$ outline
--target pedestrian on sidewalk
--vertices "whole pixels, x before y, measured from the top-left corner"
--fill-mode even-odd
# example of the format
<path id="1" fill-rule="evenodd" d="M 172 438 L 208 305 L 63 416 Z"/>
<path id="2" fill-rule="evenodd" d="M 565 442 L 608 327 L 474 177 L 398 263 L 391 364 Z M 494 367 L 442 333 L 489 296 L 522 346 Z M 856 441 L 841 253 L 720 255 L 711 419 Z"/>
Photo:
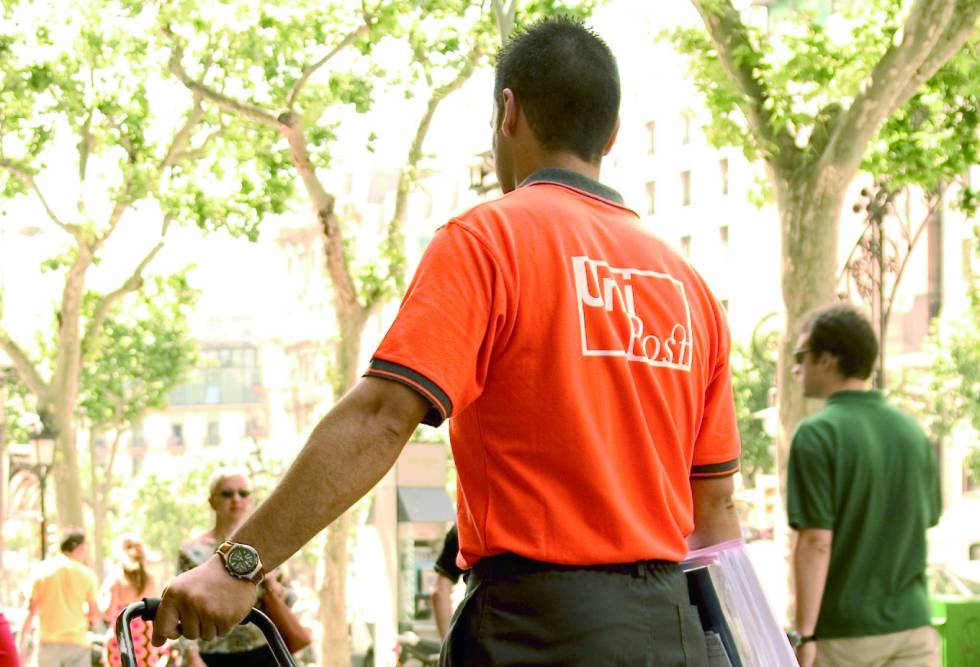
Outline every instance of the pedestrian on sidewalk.
<path id="1" fill-rule="evenodd" d="M 459 581 L 464 572 L 458 565 L 456 561 L 459 551 L 459 543 L 455 523 L 447 533 L 444 539 L 442 549 L 433 566 L 436 573 L 436 581 L 431 596 L 433 613 L 440 639 L 444 639 L 447 634 L 453 613 L 452 591 L 455 586 Z"/>
<path id="2" fill-rule="evenodd" d="M 91 649 L 87 633 L 97 621 L 100 615 L 96 600 L 98 584 L 96 574 L 84 564 L 87 556 L 87 545 L 84 534 L 79 529 L 69 529 L 60 544 L 60 554 L 40 564 L 40 572 L 33 583 L 28 612 L 19 636 L 21 655 L 24 662 L 28 662 L 26 652 L 27 641 L 35 616 L 40 618 L 40 643 L 38 657 L 38 667 L 91 667 Z"/>
<path id="3" fill-rule="evenodd" d="M 144 598 L 159 596 L 159 586 L 146 568 L 146 556 L 142 541 L 136 534 L 128 534 L 119 538 L 116 550 L 117 563 L 114 570 L 104 583 L 101 596 L 103 616 L 108 628 L 104 643 L 103 664 L 107 667 L 118 667 L 121 663 L 118 642 L 114 631 L 116 618 L 128 605 Z M 150 643 L 152 623 L 138 618 L 130 624 L 132 634 L 136 660 L 138 667 L 155 667 L 163 652 Z"/>
<path id="4" fill-rule="evenodd" d="M 2 611 L 0 611 L 0 667 L 19 667 L 20 663 L 16 643 L 11 629 L 7 620 Z"/>
<path id="5" fill-rule="evenodd" d="M 796 594 L 796 632 L 792 633 L 801 667 L 861 667 L 869 665 L 896 667 L 938 667 L 941 661 L 939 636 L 932 626 L 926 579 L 927 555 L 926 530 L 938 522 L 941 511 L 940 484 L 936 460 L 928 439 L 916 421 L 889 404 L 880 392 L 870 389 L 869 382 L 880 344 L 869 321 L 851 305 L 837 304 L 816 311 L 806 323 L 796 345 L 793 370 L 806 397 L 827 399 L 823 409 L 802 421 L 794 433 L 789 456 L 787 486 L 789 524 L 799 532 L 794 555 Z"/>
<path id="6" fill-rule="evenodd" d="M 226 467 L 218 470 L 212 475 L 208 490 L 208 503 L 214 514 L 214 523 L 211 529 L 184 542 L 180 548 L 178 560 L 178 572 L 185 572 L 193 569 L 208 561 L 242 523 L 252 511 L 252 488 L 247 471 L 240 468 Z M 274 667 L 277 663 L 261 631 L 255 625 L 236 625 L 221 637 L 207 636 L 184 644 L 184 656 L 189 667 Z"/>
<path id="7" fill-rule="evenodd" d="M 690 549 L 740 537 L 732 496 L 740 449 L 728 362 L 729 336 L 724 311 L 703 280 L 681 256 L 646 230 L 616 191 L 598 181 L 601 162 L 616 140 L 620 97 L 618 68 L 609 47 L 593 32 L 571 18 L 544 20 L 510 39 L 497 58 L 492 124 L 494 163 L 503 196 L 452 218 L 432 239 L 389 331 L 375 352 L 366 375 L 319 423 L 279 486 L 232 537 L 228 552 L 173 581 L 159 610 L 154 642 L 178 634 L 209 637 L 228 629 L 247 613 L 264 568 L 275 567 L 365 494 L 384 476 L 420 422 L 435 426 L 449 418 L 451 445 L 458 472 L 458 565 L 468 571 L 466 596 L 456 611 L 443 648 L 443 665 L 706 665 L 705 638 L 679 565 Z"/>

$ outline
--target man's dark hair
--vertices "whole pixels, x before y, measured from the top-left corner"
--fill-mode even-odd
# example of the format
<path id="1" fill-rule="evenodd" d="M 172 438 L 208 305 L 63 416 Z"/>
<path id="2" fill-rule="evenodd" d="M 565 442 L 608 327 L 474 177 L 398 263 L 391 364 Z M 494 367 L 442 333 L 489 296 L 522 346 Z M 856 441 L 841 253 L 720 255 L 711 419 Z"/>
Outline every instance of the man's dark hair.
<path id="1" fill-rule="evenodd" d="M 512 90 L 538 140 L 547 150 L 566 150 L 593 164 L 600 160 L 617 122 L 620 102 L 620 84 L 616 60 L 604 41 L 580 22 L 566 17 L 557 17 L 541 21 L 515 35 L 499 52 L 495 76 L 494 96 L 499 110 L 503 109 L 502 91 L 508 88 Z"/>
<path id="2" fill-rule="evenodd" d="M 68 529 L 64 534 L 60 546 L 60 551 L 65 554 L 69 554 L 85 542 L 85 537 L 84 533 L 77 529 Z"/>
<path id="3" fill-rule="evenodd" d="M 879 349 L 877 337 L 869 320 L 852 305 L 839 303 L 816 310 L 810 316 L 804 328 L 808 336 L 808 348 L 814 356 L 824 351 L 837 357 L 839 370 L 847 378 L 867 379 L 871 375 Z"/>

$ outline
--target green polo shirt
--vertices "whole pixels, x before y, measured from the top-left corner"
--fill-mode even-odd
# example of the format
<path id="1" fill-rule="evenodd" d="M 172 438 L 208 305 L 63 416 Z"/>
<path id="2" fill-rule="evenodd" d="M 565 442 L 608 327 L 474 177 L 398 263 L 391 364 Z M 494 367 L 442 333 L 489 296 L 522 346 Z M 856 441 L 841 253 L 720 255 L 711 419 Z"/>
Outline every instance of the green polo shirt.
<path id="1" fill-rule="evenodd" d="M 794 434 L 789 457 L 787 486 L 789 523 L 794 529 L 814 528 L 834 531 L 829 569 L 816 630 L 817 638 L 852 637 L 886 634 L 929 625 L 930 614 L 926 583 L 927 529 L 937 523 L 941 510 L 940 483 L 935 457 L 923 431 L 913 419 L 888 404 L 878 391 L 841 391 L 830 396 L 822 410 L 802 421 Z"/>

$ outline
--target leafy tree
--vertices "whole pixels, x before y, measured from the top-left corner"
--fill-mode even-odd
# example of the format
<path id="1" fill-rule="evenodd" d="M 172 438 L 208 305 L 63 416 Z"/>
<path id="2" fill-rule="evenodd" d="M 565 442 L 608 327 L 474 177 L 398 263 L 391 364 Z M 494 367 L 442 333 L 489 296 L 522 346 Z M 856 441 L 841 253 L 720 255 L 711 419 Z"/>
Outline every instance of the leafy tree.
<path id="1" fill-rule="evenodd" d="M 745 479 L 752 480 L 758 473 L 772 473 L 774 466 L 772 453 L 773 439 L 765 430 L 763 420 L 756 414 L 770 406 L 770 394 L 775 385 L 776 360 L 778 348 L 778 332 L 766 327 L 774 314 L 763 319 L 756 327 L 748 345 L 734 345 L 731 359 L 736 415 L 742 443 L 741 470 Z"/>
<path id="2" fill-rule="evenodd" d="M 971 307 L 961 320 L 950 322 L 937 322 L 927 342 L 929 365 L 924 368 L 910 368 L 902 374 L 893 392 L 896 401 L 918 417 L 935 443 L 943 443 L 960 424 L 968 424 L 980 434 L 980 290 L 975 285 L 971 292 Z"/>
<path id="3" fill-rule="evenodd" d="M 194 466 L 169 466 L 144 470 L 139 476 L 129 480 L 115 491 L 119 498 L 120 517 L 116 524 L 124 532 L 135 531 L 140 534 L 148 548 L 162 555 L 166 562 L 170 564 L 168 571 L 174 573 L 180 545 L 196 532 L 202 532 L 210 527 L 213 521 L 212 514 L 207 502 L 208 483 L 212 474 L 219 464 L 215 461 L 205 462 L 196 461 Z"/>
<path id="4" fill-rule="evenodd" d="M 94 537 L 97 572 L 102 571 L 106 517 L 114 510 L 108 502 L 114 482 L 114 466 L 122 435 L 137 425 L 148 411 L 165 407 L 169 393 L 184 377 L 196 360 L 196 347 L 191 340 L 187 318 L 196 301 L 196 294 L 190 287 L 183 272 L 169 277 L 151 280 L 138 292 L 129 296 L 122 312 L 106 319 L 103 329 L 104 344 L 82 369 L 79 405 L 80 417 L 89 426 L 90 499 L 94 520 Z"/>
<path id="5" fill-rule="evenodd" d="M 278 152 L 267 149 L 266 128 L 224 122 L 203 105 L 202 97 L 172 84 L 164 74 L 170 53 L 160 48 L 153 30 L 155 6 L 126 0 L 44 0 L 29 3 L 5 2 L 0 10 L 0 207 L 4 225 L 17 216 L 57 237 L 64 251 L 44 265 L 64 282 L 54 317 L 55 345 L 46 364 L 43 345 L 14 340 L 2 322 L 17 315 L 0 311 L 0 347 L 10 358 L 22 382 L 34 396 L 40 419 L 57 437 L 55 476 L 59 522 L 83 525 L 83 489 L 76 442 L 76 411 L 83 369 L 106 345 L 106 322 L 117 312 L 123 297 L 140 289 L 147 269 L 163 247 L 172 226 L 188 224 L 208 230 L 221 227 L 252 238 L 264 214 L 281 210 L 289 184 Z M 85 286 L 101 262 L 115 265 L 125 277 L 104 293 L 92 294 Z M 121 227 L 137 228 L 144 249 L 137 254 L 111 249 Z M 34 281 L 23 280 L 16 289 L 34 289 Z M 239 168 L 246 154 L 250 160 L 248 168 Z"/>
<path id="6" fill-rule="evenodd" d="M 708 137 L 717 145 L 739 145 L 750 159 L 763 159 L 781 220 L 782 252 L 782 289 L 787 331 L 780 348 L 778 376 L 780 423 L 786 435 L 805 413 L 804 399 L 792 379 L 790 357 L 797 328 L 807 311 L 833 300 L 837 283 L 839 222 L 847 189 L 871 149 L 878 149 L 866 165 L 874 173 L 893 174 L 892 164 L 917 164 L 905 174 L 916 179 L 947 155 L 956 161 L 958 141 L 975 142 L 972 136 L 944 135 L 944 151 L 930 152 L 935 140 L 932 126 L 954 127 L 967 108 L 953 101 L 933 104 L 932 90 L 941 82 L 955 99 L 964 61 L 953 60 L 974 33 L 980 6 L 975 0 L 916 0 L 904 11 L 907 3 L 891 0 L 848 4 L 841 18 L 849 34 L 838 40 L 827 24 L 797 12 L 791 14 L 784 29 L 768 36 L 744 22 L 729 0 L 691 0 L 703 20 L 705 30 L 677 30 L 672 37 L 677 49 L 691 58 L 693 76 L 713 115 Z M 903 114 L 900 120 L 882 127 L 896 113 Z M 921 122 L 923 108 L 928 108 L 928 122 Z M 875 163 L 875 154 L 888 161 Z M 965 62 L 976 62 L 970 54 Z"/>
<path id="7" fill-rule="evenodd" d="M 160 9 L 160 29 L 173 47 L 168 70 L 190 91 L 201 98 L 210 113 L 261 129 L 269 150 L 277 151 L 294 170 L 312 209 L 312 220 L 322 232 L 327 274 L 338 331 L 332 382 L 333 396 L 341 396 L 358 380 L 362 335 L 367 321 L 403 290 L 405 278 L 403 234 L 409 196 L 418 179 L 424 158 L 424 144 L 438 107 L 482 65 L 486 65 L 498 39 L 494 18 L 483 4 L 466 0 L 439 0 L 357 3 L 304 0 L 275 8 L 241 0 L 226 3 L 225 21 L 192 0 L 181 0 Z M 426 101 L 420 117 L 411 119 L 415 128 L 397 184 L 395 206 L 376 260 L 354 257 L 352 239 L 357 230 L 337 205 L 336 185 L 324 179 L 342 114 L 351 109 L 365 114 L 374 102 L 375 86 L 387 78 L 403 88 L 408 96 L 421 95 Z M 346 665 L 350 662 L 345 604 L 345 585 L 351 517 L 345 514 L 330 525 L 324 553 L 325 565 L 320 614 L 324 627 L 322 654 L 326 665 Z M 382 45 L 401 49 L 409 66 L 390 73 L 372 53 Z M 559 2 L 534 2 L 518 18 L 517 3 L 511 1 L 504 27 L 508 29 L 521 18 L 553 11 Z"/>

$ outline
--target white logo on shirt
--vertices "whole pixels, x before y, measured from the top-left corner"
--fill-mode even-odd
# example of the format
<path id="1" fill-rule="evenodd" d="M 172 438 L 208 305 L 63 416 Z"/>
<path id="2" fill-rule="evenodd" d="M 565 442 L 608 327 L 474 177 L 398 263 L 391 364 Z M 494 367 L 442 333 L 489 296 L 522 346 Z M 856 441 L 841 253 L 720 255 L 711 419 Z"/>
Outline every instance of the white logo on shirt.
<path id="1" fill-rule="evenodd" d="M 571 258 L 576 292 L 583 356 L 621 356 L 630 361 L 691 372 L 693 332 L 691 325 L 690 310 L 683 283 L 667 274 L 648 270 L 612 267 L 605 261 L 579 256 Z"/>

